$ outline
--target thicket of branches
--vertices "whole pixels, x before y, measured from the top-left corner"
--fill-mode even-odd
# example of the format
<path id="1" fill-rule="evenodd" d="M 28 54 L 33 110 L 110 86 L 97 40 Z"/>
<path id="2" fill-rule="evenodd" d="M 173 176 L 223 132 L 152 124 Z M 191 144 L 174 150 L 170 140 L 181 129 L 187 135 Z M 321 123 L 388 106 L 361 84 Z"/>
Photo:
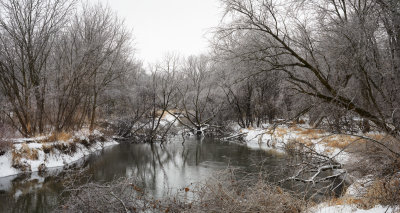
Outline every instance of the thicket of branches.
<path id="1" fill-rule="evenodd" d="M 9 123 L 24 136 L 30 136 L 52 130 L 60 131 L 80 128 L 86 123 L 93 129 L 98 109 L 102 102 L 106 90 L 112 87 L 113 82 L 133 69 L 134 61 L 132 57 L 131 36 L 115 13 L 108 8 L 98 4 L 82 3 L 78 11 L 76 1 L 54 0 L 8 0 L 0 2 L 0 84 L 2 99 L 1 113 L 8 118 Z"/>
<path id="2" fill-rule="evenodd" d="M 323 124 L 335 132 L 381 130 L 395 138 L 399 138 L 400 118 L 399 104 L 400 60 L 400 4 L 393 0 L 322 1 L 306 0 L 277 1 L 251 0 L 220 0 L 221 4 L 225 9 L 225 15 L 220 25 L 214 30 L 213 54 L 183 58 L 172 54 L 167 56 L 161 61 L 146 68 L 134 59 L 130 33 L 114 12 L 100 4 L 94 5 L 83 3 L 82 9 L 76 9 L 77 2 L 57 0 L 7 0 L 0 3 L 0 57 L 1 119 L 8 122 L 25 137 L 52 130 L 59 131 L 78 129 L 85 125 L 93 129 L 99 118 L 111 118 L 117 120 L 118 134 L 123 137 L 139 134 L 148 136 L 147 142 L 162 138 L 170 128 L 159 124 L 167 113 L 174 115 L 178 122 L 192 131 L 202 133 L 206 130 L 223 126 L 230 122 L 235 122 L 242 127 L 257 126 L 278 118 L 295 119 L 302 115 L 308 115 L 310 123 L 315 126 Z"/>
<path id="3" fill-rule="evenodd" d="M 280 72 L 279 78 L 285 80 L 286 95 L 292 94 L 301 97 L 302 101 L 296 105 L 302 109 L 314 108 L 312 115 L 316 121 L 320 117 L 335 117 L 356 116 L 371 122 L 378 128 L 398 138 L 399 133 L 399 67 L 399 5 L 398 1 L 385 0 L 375 1 L 362 0 L 352 1 L 332 1 L 328 0 L 320 1 L 288 1 L 238 0 L 223 0 L 222 4 L 226 7 L 226 17 L 232 19 L 217 29 L 215 45 L 217 53 L 234 64 L 252 63 L 247 68 L 247 73 L 255 66 L 255 72 L 268 73 Z"/>
<path id="4" fill-rule="evenodd" d="M 163 198 L 154 198 L 151 193 L 142 188 L 140 181 L 133 179 L 120 179 L 109 183 L 101 184 L 90 183 L 77 187 L 69 188 L 65 191 L 72 194 L 57 210 L 57 212 L 78 212 L 82 211 L 87 212 L 195 212 L 298 212 L 305 210 L 307 206 L 307 202 L 298 197 L 293 195 L 281 188 L 265 181 L 262 176 L 250 177 L 241 177 L 232 172 L 224 171 L 217 174 L 206 182 L 192 185 L 164 195 Z"/>

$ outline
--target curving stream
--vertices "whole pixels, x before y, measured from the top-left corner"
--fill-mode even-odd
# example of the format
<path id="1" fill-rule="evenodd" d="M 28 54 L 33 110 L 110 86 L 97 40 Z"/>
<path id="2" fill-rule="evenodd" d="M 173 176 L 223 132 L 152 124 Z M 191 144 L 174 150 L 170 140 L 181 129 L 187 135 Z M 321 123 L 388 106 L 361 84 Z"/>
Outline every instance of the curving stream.
<path id="1" fill-rule="evenodd" d="M 240 168 L 248 172 L 260 170 L 260 162 L 264 162 L 263 169 L 270 173 L 272 179 L 279 179 L 284 175 L 282 169 L 286 162 L 286 157 L 277 153 L 251 149 L 238 144 L 222 142 L 211 138 L 204 138 L 200 140 L 193 138 L 187 139 L 183 145 L 181 139 L 177 138 L 164 146 L 145 144 L 133 144 L 123 143 L 109 148 L 99 153 L 91 155 L 86 159 L 78 163 L 78 167 L 86 168 L 82 176 L 91 176 L 91 180 L 98 182 L 108 182 L 120 177 L 135 177 L 142 181 L 146 189 L 156 196 L 162 196 L 166 191 L 181 188 L 203 180 L 210 176 L 214 171 L 224 169 L 230 166 Z M 0 178 L 0 212 L 49 212 L 57 206 L 62 198 L 60 195 L 64 188 L 63 183 L 66 172 L 59 168 L 50 170 L 47 174 L 41 175 L 36 173 Z"/>

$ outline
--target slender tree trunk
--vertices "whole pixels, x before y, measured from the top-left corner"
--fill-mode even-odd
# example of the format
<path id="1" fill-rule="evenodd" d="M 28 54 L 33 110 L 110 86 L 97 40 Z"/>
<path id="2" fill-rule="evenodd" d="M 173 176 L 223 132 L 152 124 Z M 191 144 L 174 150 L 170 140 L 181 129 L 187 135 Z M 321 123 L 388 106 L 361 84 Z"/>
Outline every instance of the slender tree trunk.
<path id="1" fill-rule="evenodd" d="M 94 127 L 95 119 L 96 115 L 96 111 L 97 97 L 97 93 L 95 92 L 93 99 L 92 110 L 90 122 L 90 128 L 89 126 L 90 131 L 93 131 Z"/>

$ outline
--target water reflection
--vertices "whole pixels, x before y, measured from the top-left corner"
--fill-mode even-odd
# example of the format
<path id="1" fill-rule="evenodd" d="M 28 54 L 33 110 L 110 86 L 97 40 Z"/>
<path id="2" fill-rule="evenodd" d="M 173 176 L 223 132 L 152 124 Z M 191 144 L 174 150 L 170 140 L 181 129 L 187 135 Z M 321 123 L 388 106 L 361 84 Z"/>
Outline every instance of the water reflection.
<path id="1" fill-rule="evenodd" d="M 246 147 L 234 144 L 223 143 L 211 138 L 206 138 L 201 140 L 187 139 L 184 144 L 177 138 L 174 142 L 163 145 L 135 144 L 121 144 L 110 148 L 97 155 L 92 155 L 81 165 L 86 168 L 83 176 L 90 176 L 93 181 L 100 182 L 108 182 L 120 177 L 135 177 L 142 181 L 144 188 L 158 198 L 170 190 L 175 190 L 203 180 L 211 175 L 216 170 L 224 169 L 228 166 L 238 167 L 249 172 L 259 169 L 258 163 L 264 161 L 264 169 L 277 176 L 281 176 L 279 167 L 285 164 L 285 157 L 261 151 L 252 150 Z M 4 187 L 0 188 L 0 210 L 6 212 L 48 212 L 60 203 L 59 195 L 62 191 L 65 172 L 59 171 L 60 172 L 43 176 L 32 174 L 27 176 L 2 178 L 0 182 Z M 11 185 L 6 183 L 11 180 Z"/>

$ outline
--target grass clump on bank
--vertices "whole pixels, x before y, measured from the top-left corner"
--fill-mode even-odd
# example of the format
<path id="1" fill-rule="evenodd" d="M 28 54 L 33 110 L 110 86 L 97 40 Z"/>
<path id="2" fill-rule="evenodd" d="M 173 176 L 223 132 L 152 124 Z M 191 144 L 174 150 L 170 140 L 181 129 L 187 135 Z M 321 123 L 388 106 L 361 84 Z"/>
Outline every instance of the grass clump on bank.
<path id="1" fill-rule="evenodd" d="M 60 132 L 53 131 L 51 134 L 44 138 L 41 142 L 45 142 L 43 143 L 50 142 L 63 141 L 65 142 L 70 140 L 74 136 L 71 133 L 65 132 L 64 131 Z"/>

